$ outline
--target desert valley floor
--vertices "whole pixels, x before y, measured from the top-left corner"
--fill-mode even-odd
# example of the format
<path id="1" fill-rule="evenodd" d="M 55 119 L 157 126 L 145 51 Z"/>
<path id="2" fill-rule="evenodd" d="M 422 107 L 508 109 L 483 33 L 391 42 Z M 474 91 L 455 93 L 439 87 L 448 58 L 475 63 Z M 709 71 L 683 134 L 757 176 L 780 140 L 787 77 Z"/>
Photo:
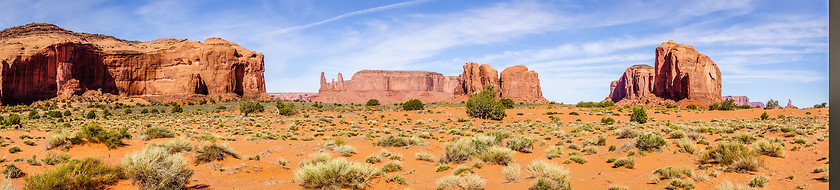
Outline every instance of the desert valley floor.
<path id="1" fill-rule="evenodd" d="M 476 175 L 485 180 L 485 189 L 528 189 L 538 180 L 529 173 L 528 167 L 532 162 L 543 160 L 568 170 L 568 179 L 573 189 L 603 189 L 623 187 L 627 189 L 664 189 L 673 183 L 692 183 L 695 189 L 712 189 L 727 186 L 745 186 L 759 176 L 770 180 L 763 186 L 768 189 L 828 189 L 829 124 L 828 108 L 811 109 L 743 109 L 732 111 L 716 111 L 669 108 L 647 108 L 648 122 L 643 124 L 629 122 L 630 108 L 615 107 L 599 108 L 579 108 L 574 105 L 548 104 L 520 104 L 506 111 L 507 117 L 500 121 L 471 118 L 465 112 L 464 104 L 426 104 L 422 111 L 403 111 L 401 107 L 393 105 L 376 106 L 321 104 L 295 102 L 298 113 L 292 116 L 278 115 L 273 102 L 263 102 L 266 111 L 243 116 L 238 109 L 239 102 L 198 103 L 182 104 L 183 112 L 171 114 L 172 105 L 152 104 L 141 99 L 123 99 L 113 102 L 75 98 L 71 101 L 53 100 L 39 102 L 29 106 L 2 108 L 3 119 L 15 112 L 23 117 L 20 126 L 6 125 L 0 133 L 0 143 L 3 147 L 0 165 L 14 164 L 30 177 L 61 164 L 50 165 L 41 160 L 49 155 L 65 153 L 72 159 L 94 157 L 117 167 L 127 154 L 142 150 L 148 145 L 182 139 L 194 145 L 209 142 L 228 146 L 238 154 L 238 159 L 229 155 L 223 160 L 196 164 L 192 150 L 181 154 L 195 172 L 187 186 L 199 189 L 304 189 L 295 179 L 295 171 L 312 156 L 321 153 L 366 165 L 369 160 L 378 172 L 387 165 L 388 170 L 370 179 L 367 189 L 438 189 L 438 179 L 456 173 L 467 176 Z M 495 146 L 505 147 L 507 142 L 526 139 L 533 145 L 514 152 L 512 161 L 507 165 L 519 164 L 519 174 L 507 180 L 502 171 L 505 166 L 473 157 L 462 163 L 440 163 L 439 158 L 446 150 L 446 145 L 489 134 L 497 139 Z M 64 150 L 57 148 L 47 149 L 48 139 L 61 131 L 77 131 L 91 123 L 97 123 L 105 129 L 126 127 L 133 138 L 123 139 L 124 145 L 111 149 L 100 143 L 75 144 Z M 758 169 L 744 170 L 717 162 L 705 162 L 701 159 L 709 148 L 725 142 L 735 142 L 761 153 L 754 159 Z M 635 141 L 645 134 L 662 137 L 667 143 L 659 149 L 641 151 Z M 169 129 L 175 137 L 153 138 L 143 135 L 149 128 Z M 410 142 L 406 146 L 388 147 L 375 145 L 375 140 L 389 138 Z M 137 189 L 129 179 L 122 179 L 108 187 L 114 189 Z M 44 114 L 50 107 L 59 111 L 71 110 L 69 116 L 50 117 Z M 24 188 L 26 176 L 10 180 L 15 188 Z M 353 150 L 341 155 L 334 149 L 338 145 L 351 145 Z M 683 175 L 656 171 L 667 167 L 684 170 Z M 26 117 L 31 108 L 44 115 L 36 119 Z M 632 166 L 617 166 L 614 159 L 631 160 Z M 759 151 L 762 146 L 779 146 L 773 152 Z M 94 119 L 87 119 L 84 114 L 93 109 L 98 116 Z M 602 118 L 614 118 L 616 123 L 602 122 Z M 20 147 L 20 152 L 5 151 L 13 147 Z M 763 120 L 759 118 L 765 111 L 770 117 Z M 109 116 L 103 117 L 102 110 L 108 110 Z"/>

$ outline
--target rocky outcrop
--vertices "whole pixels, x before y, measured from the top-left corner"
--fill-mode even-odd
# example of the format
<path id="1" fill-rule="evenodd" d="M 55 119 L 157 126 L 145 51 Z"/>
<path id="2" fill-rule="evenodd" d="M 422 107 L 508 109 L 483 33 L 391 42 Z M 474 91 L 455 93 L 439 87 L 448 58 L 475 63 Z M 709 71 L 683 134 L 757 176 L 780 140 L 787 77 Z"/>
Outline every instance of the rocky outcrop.
<path id="1" fill-rule="evenodd" d="M 785 108 L 789 108 L 798 109 L 798 107 L 797 107 L 792 104 L 792 100 L 790 98 L 786 106 L 785 107 Z"/>
<path id="2" fill-rule="evenodd" d="M 656 48 L 655 75 L 654 94 L 661 98 L 684 102 L 693 102 L 700 106 L 706 106 L 721 101 L 721 74 L 717 65 L 707 56 L 695 50 L 693 46 L 682 44 L 677 44 L 673 41 L 668 41 Z"/>
<path id="3" fill-rule="evenodd" d="M 727 100 L 733 100 L 735 104 L 736 105 L 740 106 L 759 107 L 763 108 L 764 107 L 764 103 L 760 102 L 750 102 L 750 99 L 746 96 L 722 96 L 722 100 L 726 101 Z"/>
<path id="4" fill-rule="evenodd" d="M 268 95 L 272 98 L 280 100 L 293 101 L 297 100 L 302 101 L 309 101 L 311 97 L 318 93 L 308 92 L 286 92 L 282 93 L 268 93 Z"/>
<path id="5" fill-rule="evenodd" d="M 518 102 L 548 102 L 542 95 L 538 74 L 534 71 L 529 71 L 527 67 L 523 65 L 518 65 L 516 66 L 508 67 L 501 72 L 499 83 L 499 90 L 501 98 L 508 98 Z"/>
<path id="6" fill-rule="evenodd" d="M 355 73 L 351 80 L 344 81 L 340 72 L 337 79 L 329 83 L 322 72 L 319 93 L 311 98 L 311 101 L 329 103 L 364 103 L 370 99 L 377 99 L 383 104 L 401 103 L 411 99 L 419 99 L 425 103 L 442 102 L 455 102 L 466 101 L 470 96 L 481 92 L 487 84 L 493 86 L 497 91 L 496 98 L 509 98 L 517 102 L 548 102 L 542 95 L 539 83 L 538 74 L 534 71 L 530 71 L 523 65 L 515 66 L 505 69 L 500 79 L 498 72 L 490 66 L 485 64 L 480 66 L 476 63 L 468 63 L 463 66 L 465 72 L 457 76 L 444 76 L 439 73 L 424 71 L 397 71 L 365 70 Z"/>
<path id="7" fill-rule="evenodd" d="M 311 97 L 311 101 L 330 103 L 364 103 L 370 99 L 377 99 L 383 104 L 401 103 L 411 99 L 418 99 L 425 103 L 436 102 L 440 102 L 449 98 L 454 94 L 455 87 L 458 83 L 457 77 L 449 76 L 444 76 L 439 73 L 424 71 L 396 71 L 374 70 L 363 70 L 354 74 L 350 80 L 344 81 L 340 72 L 338 75 L 339 80 L 331 82 L 326 82 L 322 72 L 322 84 L 318 94 Z"/>
<path id="8" fill-rule="evenodd" d="M 51 24 L 30 24 L 3 30 L 0 34 L 0 103 L 22 103 L 59 96 L 77 95 L 89 90 L 99 90 L 104 93 L 155 98 L 174 99 L 205 95 L 216 96 L 240 96 L 250 98 L 263 98 L 268 96 L 265 92 L 263 55 L 246 49 L 234 43 L 217 38 L 208 38 L 204 42 L 172 39 L 164 39 L 147 42 L 127 41 L 104 35 L 71 32 Z"/>
<path id="9" fill-rule="evenodd" d="M 683 107 L 691 104 L 702 107 L 706 107 L 714 103 L 722 101 L 721 96 L 721 75 L 718 67 L 709 57 L 696 51 L 692 45 L 677 44 L 673 41 L 667 41 L 656 48 L 655 67 L 638 65 L 628 68 L 620 79 L 611 83 L 611 94 L 605 99 L 616 102 L 618 106 L 629 105 L 640 105 L 631 102 L 667 103 L 667 101 L 641 101 L 635 100 L 641 97 L 652 100 L 656 97 L 666 100 L 671 100 Z M 666 104 L 643 104 L 649 106 L 663 106 Z"/>
<path id="10" fill-rule="evenodd" d="M 606 99 L 615 102 L 619 102 L 623 99 L 636 99 L 652 94 L 654 75 L 654 68 L 648 65 L 635 65 L 625 70 L 625 72 L 619 80 L 613 81 L 610 86 L 611 89 L 610 94 Z"/>

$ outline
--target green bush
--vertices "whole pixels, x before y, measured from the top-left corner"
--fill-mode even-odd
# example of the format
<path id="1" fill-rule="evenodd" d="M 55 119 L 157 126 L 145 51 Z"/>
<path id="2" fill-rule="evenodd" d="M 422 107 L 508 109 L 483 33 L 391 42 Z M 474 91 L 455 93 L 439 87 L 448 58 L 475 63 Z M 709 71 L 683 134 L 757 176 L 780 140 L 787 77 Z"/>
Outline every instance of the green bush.
<path id="1" fill-rule="evenodd" d="M 143 135 L 149 139 L 164 138 L 171 138 L 175 136 L 175 134 L 167 127 L 159 126 L 156 126 L 148 128 L 141 133 L 141 135 Z"/>
<path id="2" fill-rule="evenodd" d="M 5 176 L 11 178 L 19 178 L 25 176 L 26 174 L 21 170 L 13 164 L 8 164 L 10 165 L 6 165 L 6 166 L 2 173 Z"/>
<path id="3" fill-rule="evenodd" d="M 258 102 L 252 100 L 248 100 L 246 101 L 240 102 L 240 107 L 239 105 L 240 112 L 244 114 L 246 116 L 251 113 L 261 112 L 264 111 L 264 106 L 263 106 Z"/>
<path id="4" fill-rule="evenodd" d="M 7 120 L 8 123 L 12 125 L 19 125 L 20 123 L 21 118 L 20 117 L 18 114 L 10 114 Z"/>
<path id="5" fill-rule="evenodd" d="M 13 154 L 19 152 L 23 151 L 18 147 L 16 146 L 14 147 L 12 147 L 8 149 L 8 152 Z"/>
<path id="6" fill-rule="evenodd" d="M 657 174 L 659 177 L 659 179 L 673 179 L 678 178 L 680 179 L 694 176 L 694 173 L 692 169 L 685 167 L 675 167 L 669 166 L 667 167 L 658 169 L 654 171 L 654 174 Z"/>
<path id="7" fill-rule="evenodd" d="M 687 106 L 686 105 L 686 109 L 690 109 L 694 110 L 697 109 L 697 106 L 692 104 Z"/>
<path id="8" fill-rule="evenodd" d="M 615 160 L 613 168 L 624 167 L 628 168 L 629 169 L 633 169 L 635 165 L 635 161 L 634 161 L 633 157 L 624 157 L 616 160 Z"/>
<path id="9" fill-rule="evenodd" d="M 172 151 L 163 147 L 155 146 L 150 146 L 139 152 L 132 153 L 123 158 L 122 165 L 125 170 L 126 177 L 134 181 L 134 184 L 140 189 L 183 189 L 190 179 L 194 172 L 193 170 L 187 167 L 187 163 L 180 154 L 172 154 Z"/>
<path id="10" fill-rule="evenodd" d="M 766 177 L 762 176 L 758 176 L 753 179 L 752 179 L 748 185 L 751 187 L 764 187 L 770 180 Z"/>
<path id="11" fill-rule="evenodd" d="M 534 139 L 524 136 L 519 136 L 514 138 L 507 142 L 507 147 L 514 150 L 525 153 L 529 153 L 532 151 L 533 147 L 533 143 Z"/>
<path id="12" fill-rule="evenodd" d="M 342 158 L 338 158 L 330 160 L 305 164 L 294 172 L 295 178 L 295 182 L 306 188 L 331 189 L 346 188 L 362 189 L 368 185 L 368 180 L 374 175 L 375 171 L 372 167 L 358 163 L 350 162 Z"/>
<path id="13" fill-rule="evenodd" d="M 385 173 L 392 172 L 400 171 L 403 169 L 403 165 L 401 162 L 397 161 L 394 161 L 384 164 L 381 170 L 381 171 Z"/>
<path id="14" fill-rule="evenodd" d="M 227 145 L 221 145 L 211 142 L 204 142 L 199 144 L 193 148 L 195 160 L 196 164 L 206 163 L 208 162 L 225 160 L 226 156 L 230 156 L 237 159 L 240 159 L 239 153 L 235 151 Z"/>
<path id="15" fill-rule="evenodd" d="M 501 165 L 506 165 L 509 163 L 513 162 L 513 157 L 515 152 L 508 148 L 498 146 L 494 146 L 489 148 L 485 151 L 479 153 L 478 158 L 487 163 L 491 163 Z"/>
<path id="16" fill-rule="evenodd" d="M 485 151 L 496 144 L 495 136 L 484 135 L 486 136 L 480 136 L 467 138 L 463 138 L 453 145 L 454 144 L 445 144 L 445 150 L 444 154 L 439 157 L 439 162 L 444 163 L 448 163 L 452 162 L 457 163 L 462 163 L 470 159 L 474 156 L 476 156 Z"/>
<path id="17" fill-rule="evenodd" d="M 701 154 L 700 162 L 706 163 L 713 160 L 725 166 L 730 166 L 729 169 L 741 171 L 742 170 L 751 171 L 755 171 L 763 165 L 763 161 L 756 152 L 742 144 L 735 142 L 730 142 L 722 142 L 716 145 L 708 147 L 706 151 Z"/>
<path id="18" fill-rule="evenodd" d="M 279 115 L 290 116 L 297 114 L 297 110 L 295 108 L 295 104 L 293 103 L 283 103 L 279 101 L 275 103 L 276 108 L 278 109 L 278 113 Z"/>
<path id="19" fill-rule="evenodd" d="M 662 147 L 666 145 L 667 143 L 663 138 L 653 134 L 643 134 L 636 138 L 636 147 L 640 149 L 639 150 L 643 151 L 658 150 Z"/>
<path id="20" fill-rule="evenodd" d="M 28 119 L 38 119 L 40 118 L 40 114 L 39 116 L 38 111 L 33 110 L 29 112 Z"/>
<path id="21" fill-rule="evenodd" d="M 515 104 L 513 100 L 508 98 L 504 98 L 499 101 L 502 106 L 506 109 L 513 109 L 515 106 Z"/>
<path id="22" fill-rule="evenodd" d="M 496 92 L 491 85 L 487 85 L 482 92 L 472 96 L 466 103 L 467 113 L 469 116 L 484 119 L 501 120 L 506 116 L 505 107 L 499 102 L 495 101 L 495 96 Z"/>
<path id="23" fill-rule="evenodd" d="M 637 108 L 633 108 L 633 110 L 630 116 L 630 121 L 633 122 L 637 122 L 642 124 L 647 122 L 647 114 L 643 107 L 639 107 Z"/>
<path id="24" fill-rule="evenodd" d="M 96 117 L 96 113 L 92 110 L 90 110 L 90 112 L 89 110 L 85 116 L 85 118 L 90 119 L 95 119 Z"/>
<path id="25" fill-rule="evenodd" d="M 183 108 L 179 105 L 177 105 L 177 104 L 173 106 L 170 110 L 171 113 L 179 113 L 183 112 Z"/>
<path id="26" fill-rule="evenodd" d="M 394 135 L 391 135 L 383 137 L 374 140 L 373 144 L 377 146 L 388 147 L 402 147 L 412 145 L 412 143 L 407 138 Z"/>
<path id="27" fill-rule="evenodd" d="M 44 189 L 106 189 L 107 186 L 115 184 L 119 179 L 123 177 L 123 170 L 118 166 L 110 166 L 95 158 L 88 157 L 80 160 L 76 159 L 70 161 L 60 166 L 48 170 L 42 173 L 33 175 L 26 178 L 26 184 L 23 189 L 29 190 Z"/>
<path id="28" fill-rule="evenodd" d="M 368 106 L 376 106 L 380 105 L 380 102 L 376 99 L 369 99 L 366 103 L 365 105 Z"/>
<path id="29" fill-rule="evenodd" d="M 601 124 L 606 125 L 611 125 L 615 123 L 615 120 L 612 118 L 606 117 L 602 117 L 601 120 Z"/>
<path id="30" fill-rule="evenodd" d="M 96 123 L 92 123 L 85 126 L 79 131 L 75 135 L 76 138 L 79 138 L 79 142 L 103 143 L 110 149 L 116 148 L 123 145 L 122 139 L 127 137 L 130 138 L 130 135 L 127 134 L 127 132 L 122 132 L 117 130 L 113 130 L 107 131 Z M 72 144 L 77 144 L 76 142 Z"/>
<path id="31" fill-rule="evenodd" d="M 765 120 L 769 118 L 769 116 L 766 111 L 764 112 L 760 115 L 760 118 L 761 120 Z"/>
<path id="32" fill-rule="evenodd" d="M 666 189 L 672 190 L 677 189 L 683 189 L 688 190 L 693 189 L 695 188 L 695 184 L 693 182 L 686 180 L 677 179 L 672 181 L 671 182 L 670 184 L 666 186 Z"/>
<path id="33" fill-rule="evenodd" d="M 404 110 L 420 110 L 424 109 L 424 104 L 418 99 L 412 99 L 402 104 L 402 106 Z"/>

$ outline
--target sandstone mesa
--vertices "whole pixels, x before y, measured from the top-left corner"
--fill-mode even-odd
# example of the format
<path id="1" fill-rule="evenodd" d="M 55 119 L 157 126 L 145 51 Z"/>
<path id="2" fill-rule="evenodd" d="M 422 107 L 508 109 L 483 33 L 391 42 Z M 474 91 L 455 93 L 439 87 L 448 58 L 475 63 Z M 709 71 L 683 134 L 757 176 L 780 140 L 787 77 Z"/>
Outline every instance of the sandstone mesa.
<path id="1" fill-rule="evenodd" d="M 321 75 L 319 93 L 311 97 L 312 101 L 328 103 L 363 103 L 370 99 L 376 99 L 385 104 L 401 103 L 411 99 L 418 99 L 425 103 L 444 102 L 455 102 L 466 101 L 468 97 L 481 91 L 487 85 L 493 86 L 498 91 L 497 98 L 509 98 L 518 102 L 548 102 L 542 95 L 537 72 L 529 71 L 527 67 L 523 65 L 514 66 L 503 70 L 500 78 L 498 71 L 486 64 L 468 63 L 463 66 L 464 72 L 458 76 L 445 76 L 439 73 L 426 71 L 401 71 L 363 70 L 354 74 L 350 80 L 344 80 L 341 72 L 337 76 L 337 80 L 328 81 L 322 72 Z"/>
<path id="2" fill-rule="evenodd" d="M 90 90 L 98 90 L 104 93 L 157 99 L 180 99 L 198 96 L 219 96 L 257 98 L 266 98 L 264 78 L 264 67 L 263 54 L 248 50 L 234 43 L 218 38 L 208 38 L 204 42 L 172 39 L 161 39 L 147 42 L 129 41 L 99 34 L 77 33 L 50 24 L 35 23 L 3 30 L 0 34 L 0 103 L 23 103 L 60 96 L 78 95 Z"/>

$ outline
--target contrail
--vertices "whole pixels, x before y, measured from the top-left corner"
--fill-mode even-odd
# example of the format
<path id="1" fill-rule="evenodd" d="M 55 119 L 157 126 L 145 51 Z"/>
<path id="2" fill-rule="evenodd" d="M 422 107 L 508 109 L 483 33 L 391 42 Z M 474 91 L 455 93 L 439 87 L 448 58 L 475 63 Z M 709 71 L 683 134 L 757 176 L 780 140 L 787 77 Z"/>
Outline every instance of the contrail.
<path id="1" fill-rule="evenodd" d="M 432 0 L 413 0 L 415 1 L 410 1 L 388 5 L 366 9 L 364 10 L 356 11 L 340 15 L 324 20 L 316 22 L 303 25 L 299 25 L 280 29 L 274 31 L 274 34 L 284 33 L 292 31 L 301 30 L 326 23 L 342 19 L 353 16 L 361 15 L 386 10 L 403 7 L 410 6 L 427 2 Z"/>

